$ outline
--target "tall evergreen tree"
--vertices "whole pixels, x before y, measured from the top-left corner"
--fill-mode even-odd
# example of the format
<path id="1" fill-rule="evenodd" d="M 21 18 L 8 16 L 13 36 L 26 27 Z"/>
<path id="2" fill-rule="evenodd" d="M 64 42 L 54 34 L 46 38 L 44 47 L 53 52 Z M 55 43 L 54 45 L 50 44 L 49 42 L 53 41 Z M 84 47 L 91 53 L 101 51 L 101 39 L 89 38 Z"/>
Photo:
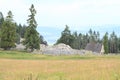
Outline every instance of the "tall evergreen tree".
<path id="1" fill-rule="evenodd" d="M 118 45 L 118 51 L 120 54 L 120 36 L 118 39 L 118 43 L 117 41 Z"/>
<path id="2" fill-rule="evenodd" d="M 94 42 L 94 38 L 92 29 L 90 29 L 89 32 L 89 38 L 90 42 Z"/>
<path id="3" fill-rule="evenodd" d="M 11 10 L 10 12 L 9 10 L 8 15 L 5 20 L 2 26 L 1 31 L 1 47 L 5 49 L 5 50 L 9 49 L 13 47 L 15 47 L 16 31 L 16 27 L 14 22 L 13 21 L 13 16 Z"/>
<path id="4" fill-rule="evenodd" d="M 64 30 L 61 34 L 61 36 L 59 40 L 58 38 L 57 44 L 60 43 L 62 43 L 72 46 L 73 40 L 74 42 L 74 38 L 71 34 L 71 30 L 70 32 L 68 25 L 67 27 L 67 24 Z"/>
<path id="5" fill-rule="evenodd" d="M 40 49 L 40 41 L 39 34 L 36 29 L 37 25 L 37 23 L 35 19 L 36 10 L 35 9 L 33 4 L 32 3 L 30 10 L 31 14 L 29 15 L 29 19 L 27 20 L 28 26 L 25 33 L 25 37 L 23 38 L 25 38 L 24 45 L 26 45 L 26 49 L 30 49 L 32 53 L 34 50 L 35 49 Z"/>
<path id="6" fill-rule="evenodd" d="M 106 33 L 103 38 L 103 39 L 104 50 L 105 54 L 108 54 L 108 49 L 109 51 L 108 46 L 108 33 Z"/>
<path id="7" fill-rule="evenodd" d="M 101 42 L 100 39 L 100 34 L 97 30 L 97 42 L 101 43 L 99 42 Z"/>
<path id="8" fill-rule="evenodd" d="M 100 42 L 100 35 L 98 31 L 96 32 L 97 31 L 92 31 L 92 29 L 90 29 L 88 33 L 89 33 L 89 41 L 92 42 L 97 42 L 95 43 Z"/>
<path id="9" fill-rule="evenodd" d="M 80 42 L 77 32 L 75 32 L 72 34 L 74 38 L 74 40 L 71 47 L 75 49 L 80 49 L 79 45 L 80 47 Z"/>
<path id="10" fill-rule="evenodd" d="M 3 24 L 4 20 L 4 18 L 2 12 L 0 12 L 0 39 L 1 37 L 1 28 Z M 1 38 L 0 41 L 1 43 Z"/>
<path id="11" fill-rule="evenodd" d="M 4 21 L 4 18 L 2 12 L 0 12 L 0 28 L 1 28 Z"/>
<path id="12" fill-rule="evenodd" d="M 118 48 L 119 44 L 118 39 L 116 34 L 115 33 L 114 31 L 110 36 L 109 43 L 109 52 L 112 53 L 118 53 L 119 47 Z"/>
<path id="13" fill-rule="evenodd" d="M 25 34 L 27 26 L 25 25 L 23 25 L 21 31 L 21 38 L 24 38 L 25 36 Z"/>
<path id="14" fill-rule="evenodd" d="M 22 25 L 21 24 L 17 25 L 16 23 L 16 31 L 21 37 L 22 29 Z"/>

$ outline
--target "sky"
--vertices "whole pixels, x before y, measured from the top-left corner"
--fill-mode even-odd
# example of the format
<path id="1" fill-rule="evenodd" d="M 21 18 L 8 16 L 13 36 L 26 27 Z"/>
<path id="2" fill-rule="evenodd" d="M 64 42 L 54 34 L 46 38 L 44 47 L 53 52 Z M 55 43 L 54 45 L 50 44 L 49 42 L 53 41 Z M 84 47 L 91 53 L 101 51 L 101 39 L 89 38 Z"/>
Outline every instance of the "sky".
<path id="1" fill-rule="evenodd" d="M 29 7 L 30 9 L 31 4 L 34 4 L 35 8 L 37 12 L 36 17 L 36 19 L 38 26 L 37 30 L 43 35 L 48 42 L 49 44 L 53 44 L 60 36 L 61 31 L 64 30 L 66 24 L 69 26 L 72 31 L 85 32 L 87 32 L 89 28 L 91 28 L 102 32 L 109 31 L 118 31 L 119 27 L 113 27 L 116 26 L 120 26 L 120 0 L 0 0 L 0 11 L 3 13 L 4 17 L 6 16 L 8 11 L 11 10 L 14 16 L 14 20 L 18 23 L 25 24 L 27 24 L 28 15 L 30 14 Z M 108 29 L 110 30 L 108 31 Z"/>

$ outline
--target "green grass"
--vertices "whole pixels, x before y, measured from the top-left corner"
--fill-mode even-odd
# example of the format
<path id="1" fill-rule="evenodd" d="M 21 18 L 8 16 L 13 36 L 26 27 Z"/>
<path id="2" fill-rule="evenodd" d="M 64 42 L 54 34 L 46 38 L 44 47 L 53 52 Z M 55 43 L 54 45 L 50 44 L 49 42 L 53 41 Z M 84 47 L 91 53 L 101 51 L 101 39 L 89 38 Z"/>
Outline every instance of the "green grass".
<path id="1" fill-rule="evenodd" d="M 79 55 L 63 55 L 57 56 L 40 54 L 36 54 L 24 52 L 12 51 L 0 51 L 0 80 L 120 80 L 120 55 L 111 55 L 113 54 L 105 55 L 95 55 L 91 54 Z"/>
<path id="2" fill-rule="evenodd" d="M 45 56 L 43 55 L 34 54 L 25 52 L 11 51 L 0 51 L 0 58 L 3 59 L 44 59 Z M 38 55 L 38 56 L 37 57 L 37 55 Z"/>
<path id="3" fill-rule="evenodd" d="M 90 54 L 80 55 L 61 55 L 57 56 L 51 55 L 39 54 L 29 53 L 22 51 L 21 52 L 15 51 L 0 51 L 0 59 L 19 59 L 34 60 L 77 60 L 81 59 L 79 60 L 84 59 L 82 60 L 86 59 L 84 60 L 89 59 L 120 59 L 120 55 L 111 55 L 113 54 L 109 55 L 94 55 Z"/>
<path id="4" fill-rule="evenodd" d="M 64 74 L 65 76 L 65 74 L 58 72 L 50 75 L 48 76 L 50 77 L 46 77 L 44 73 L 44 76 L 43 74 L 39 74 L 35 75 L 31 73 L 25 76 L 24 80 L 46 80 L 51 77 L 53 78 L 51 79 L 58 80 L 66 80 Z"/>

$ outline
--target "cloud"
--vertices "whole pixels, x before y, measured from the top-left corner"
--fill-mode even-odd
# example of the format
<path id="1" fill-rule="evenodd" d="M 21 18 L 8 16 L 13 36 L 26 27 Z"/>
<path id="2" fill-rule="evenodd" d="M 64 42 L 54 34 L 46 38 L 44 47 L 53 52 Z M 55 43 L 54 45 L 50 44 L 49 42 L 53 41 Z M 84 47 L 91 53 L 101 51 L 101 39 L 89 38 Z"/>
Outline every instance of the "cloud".
<path id="1" fill-rule="evenodd" d="M 40 22 L 41 20 L 40 25 L 45 26 L 54 26 L 52 27 L 56 26 L 54 27 L 59 26 L 63 26 L 64 28 L 64 24 L 65 25 L 70 22 L 69 21 L 68 19 L 72 18 L 72 16 L 75 17 L 73 16 L 77 14 L 77 10 L 79 9 L 78 5 L 77 5 L 73 3 L 68 3 L 70 4 L 44 4 L 35 6 L 37 7 L 38 17 L 39 15 L 39 18 Z"/>
<path id="2" fill-rule="evenodd" d="M 65 24 L 66 25 L 67 24 L 71 26 L 75 26 L 79 28 L 79 26 L 89 26 L 94 25 L 98 24 L 96 25 L 113 24 L 119 24 L 119 22 L 118 22 L 120 18 L 119 13 L 120 15 L 120 11 L 118 11 L 120 7 L 120 1 L 116 0 L 76 0 L 66 3 L 62 4 L 64 3 L 53 3 L 47 4 L 49 3 L 45 4 L 46 3 L 39 5 L 37 5 L 39 15 L 40 17 L 39 16 L 40 25 L 48 26 L 50 25 L 52 27 L 59 27 L 59 26 L 63 28 Z"/>
<path id="3" fill-rule="evenodd" d="M 22 23 L 25 24 L 26 22 L 26 21 L 28 14 L 30 5 L 27 4 L 23 1 L 25 0 L 11 0 L 13 1 L 9 0 L 0 0 L 0 8 L 1 12 L 5 15 L 3 16 L 7 16 L 8 11 L 11 10 L 14 16 L 14 18 L 13 16 L 14 20 L 18 22 L 18 23 Z"/>
<path id="4" fill-rule="evenodd" d="M 26 24 L 26 20 L 28 19 L 29 10 L 30 6 L 32 3 L 35 5 L 35 9 L 37 10 L 36 20 L 38 24 L 38 26 L 42 26 L 59 27 L 63 28 L 66 24 L 70 25 L 72 28 L 72 26 L 76 26 L 77 27 L 86 25 L 87 26 L 97 24 L 99 25 L 104 24 L 119 24 L 120 18 L 120 10 L 119 12 L 120 5 L 120 1 L 118 0 L 64 0 L 66 1 L 60 0 L 62 1 L 56 0 L 43 0 L 45 1 L 39 0 L 40 1 L 36 0 L 32 1 L 33 0 L 26 1 L 28 0 L 11 0 L 13 1 L 7 0 L 0 0 L 0 9 L 6 17 L 7 12 L 10 10 L 13 12 L 14 16 L 14 20 L 18 22 L 19 23 Z"/>

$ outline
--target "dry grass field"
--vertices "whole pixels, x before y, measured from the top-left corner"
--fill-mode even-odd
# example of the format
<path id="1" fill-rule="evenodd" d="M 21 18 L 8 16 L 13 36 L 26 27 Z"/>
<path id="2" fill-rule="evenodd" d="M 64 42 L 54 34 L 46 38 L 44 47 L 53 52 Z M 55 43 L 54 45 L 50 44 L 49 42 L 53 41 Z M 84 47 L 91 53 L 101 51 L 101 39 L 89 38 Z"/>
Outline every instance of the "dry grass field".
<path id="1" fill-rule="evenodd" d="M 120 80 L 120 57 L 119 55 L 109 56 L 95 56 L 92 58 L 85 58 L 79 57 L 79 60 L 77 57 L 77 59 L 70 56 L 69 57 L 71 58 L 67 59 L 56 59 L 56 58 L 53 60 L 48 58 L 48 59 L 40 59 L 39 60 L 37 56 L 37 59 L 31 57 L 31 59 L 25 59 L 25 56 L 24 59 L 15 59 L 10 57 L 11 54 L 5 55 L 7 54 L 5 54 L 3 53 L 9 53 L 11 52 L 0 52 L 4 54 L 4 55 L 1 55 L 0 53 L 0 80 Z M 38 55 L 39 57 L 42 56 L 43 58 L 43 55 Z M 52 56 L 48 56 L 46 57 L 50 57 Z M 34 53 L 33 55 L 35 55 Z M 59 57 L 61 57 L 60 55 Z M 86 57 L 88 57 L 87 55 Z M 5 56 L 6 55 L 6 58 Z"/>

